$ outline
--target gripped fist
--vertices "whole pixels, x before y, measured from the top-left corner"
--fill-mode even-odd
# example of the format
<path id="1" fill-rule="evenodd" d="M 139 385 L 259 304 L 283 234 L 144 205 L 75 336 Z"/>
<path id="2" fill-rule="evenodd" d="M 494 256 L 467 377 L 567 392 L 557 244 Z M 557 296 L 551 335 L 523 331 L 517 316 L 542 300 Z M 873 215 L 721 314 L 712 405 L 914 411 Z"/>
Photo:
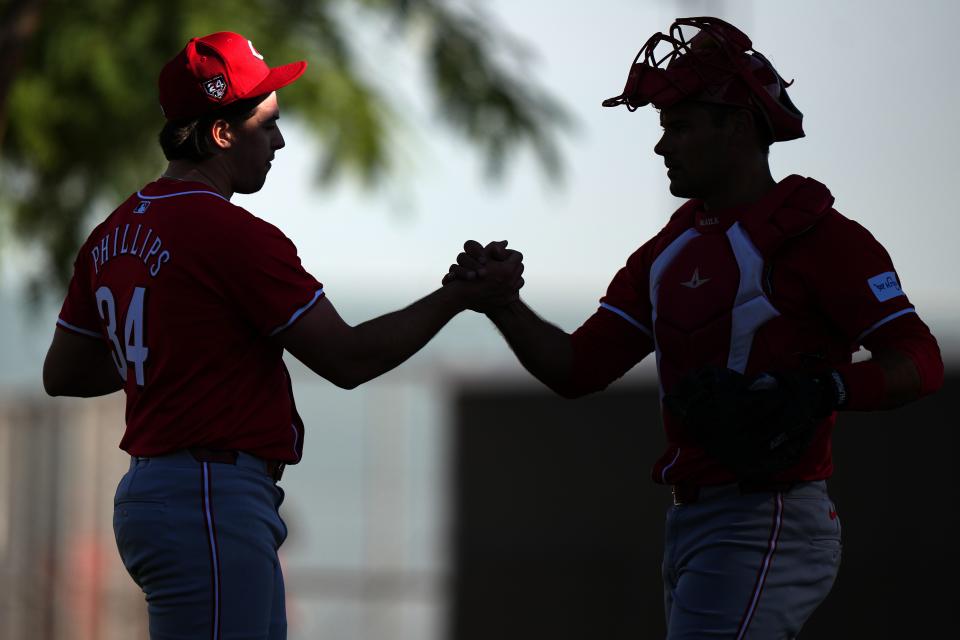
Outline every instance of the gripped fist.
<path id="1" fill-rule="evenodd" d="M 442 281 L 443 286 L 450 286 L 458 290 L 467 308 L 480 312 L 487 312 L 519 299 L 519 290 L 524 284 L 522 276 L 523 266 L 521 253 L 507 248 L 507 241 L 494 241 L 483 247 L 478 242 L 470 240 L 464 244 L 464 251 L 458 255 L 456 264 L 452 265 Z"/>
<path id="2" fill-rule="evenodd" d="M 464 251 L 457 256 L 457 263 L 450 266 L 448 273 L 444 277 L 441 283 L 445 285 L 456 279 L 468 281 L 483 277 L 487 274 L 486 265 L 489 260 L 495 260 L 504 261 L 511 255 L 519 252 L 506 249 L 507 241 L 497 241 L 491 242 L 485 247 L 472 240 L 468 240 L 464 245 Z"/>

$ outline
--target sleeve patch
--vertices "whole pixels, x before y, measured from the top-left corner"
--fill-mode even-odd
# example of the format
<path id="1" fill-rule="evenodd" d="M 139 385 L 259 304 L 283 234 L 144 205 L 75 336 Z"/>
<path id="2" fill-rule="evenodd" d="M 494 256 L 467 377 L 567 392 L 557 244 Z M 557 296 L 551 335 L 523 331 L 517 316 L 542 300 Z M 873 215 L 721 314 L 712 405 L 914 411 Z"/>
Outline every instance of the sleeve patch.
<path id="1" fill-rule="evenodd" d="M 868 285 L 878 301 L 883 302 L 899 296 L 905 295 L 898 282 L 896 274 L 892 271 L 888 271 L 872 277 L 867 280 Z"/>

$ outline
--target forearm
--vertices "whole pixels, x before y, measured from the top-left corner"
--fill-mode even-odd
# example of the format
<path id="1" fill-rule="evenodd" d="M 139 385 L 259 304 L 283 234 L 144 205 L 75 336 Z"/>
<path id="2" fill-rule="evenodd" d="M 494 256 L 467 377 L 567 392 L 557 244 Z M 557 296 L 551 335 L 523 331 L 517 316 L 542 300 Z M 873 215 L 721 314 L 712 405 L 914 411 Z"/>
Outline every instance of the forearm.
<path id="1" fill-rule="evenodd" d="M 522 365 L 535 377 L 558 394 L 569 398 L 573 371 L 573 352 L 571 336 L 561 329 L 537 316 L 524 302 L 518 300 L 507 305 L 491 311 L 487 314 L 502 334 Z"/>
<path id="2" fill-rule="evenodd" d="M 842 381 L 837 401 L 841 410 L 868 411 L 893 409 L 908 403 L 920 397 L 920 381 L 916 368 L 910 359 L 891 351 L 876 353 L 868 360 L 836 367 Z"/>
<path id="3" fill-rule="evenodd" d="M 88 398 L 108 395 L 122 390 L 124 386 L 123 382 L 115 372 L 112 376 L 105 375 L 93 376 L 80 380 L 67 392 L 58 395 Z"/>
<path id="4" fill-rule="evenodd" d="M 111 394 L 122 389 L 124 384 L 108 351 L 104 348 L 103 353 L 80 360 L 62 361 L 56 364 L 49 356 L 45 361 L 43 371 L 43 381 L 45 389 L 50 396 L 95 397 Z M 80 369 L 73 369 L 79 365 Z"/>
<path id="5" fill-rule="evenodd" d="M 942 364 L 937 379 L 925 383 L 915 360 L 904 352 L 893 349 L 875 351 L 869 360 L 837 367 L 843 381 L 844 392 L 847 397 L 846 402 L 839 408 L 854 411 L 875 411 L 900 407 L 937 390 L 942 382 Z"/>
<path id="6" fill-rule="evenodd" d="M 351 388 L 377 377 L 398 366 L 422 348 L 456 315 L 463 310 L 462 304 L 449 288 L 443 287 L 406 307 L 364 322 L 352 328 L 347 349 L 342 360 L 344 364 L 342 373 L 343 379 L 334 382 L 347 388 Z"/>
<path id="7" fill-rule="evenodd" d="M 882 409 L 895 408 L 921 398 L 921 381 L 919 373 L 912 359 L 896 351 L 881 352 L 872 354 L 872 360 L 883 370 L 885 395 Z"/>
<path id="8" fill-rule="evenodd" d="M 848 397 L 845 408 L 852 410 L 876 410 L 896 408 L 934 392 L 943 385 L 943 363 L 937 342 L 924 323 L 914 316 L 908 316 L 876 332 L 864 345 L 872 354 L 870 360 L 836 367 L 843 379 Z"/>

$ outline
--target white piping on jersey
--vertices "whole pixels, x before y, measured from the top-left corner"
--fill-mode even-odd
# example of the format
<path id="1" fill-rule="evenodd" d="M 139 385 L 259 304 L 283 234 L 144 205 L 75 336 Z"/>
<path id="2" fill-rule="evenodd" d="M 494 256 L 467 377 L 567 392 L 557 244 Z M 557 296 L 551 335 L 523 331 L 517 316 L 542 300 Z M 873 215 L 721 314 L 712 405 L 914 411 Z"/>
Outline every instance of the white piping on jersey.
<path id="1" fill-rule="evenodd" d="M 278 327 L 268 334 L 271 337 L 282 331 L 291 325 L 318 300 L 323 293 L 323 288 L 321 287 L 314 295 L 314 296 L 307 304 L 295 311 L 291 317 L 286 323 L 279 327 Z"/>
<path id="2" fill-rule="evenodd" d="M 701 234 L 691 227 L 669 244 L 659 255 L 651 265 L 649 290 L 652 310 L 651 321 L 654 329 L 652 336 L 654 341 L 658 379 L 660 371 L 661 354 L 655 332 L 657 313 L 657 295 L 663 271 L 676 256 L 686 245 L 690 240 Z M 663 394 L 662 379 L 659 385 L 661 398 Z"/>
<path id="3" fill-rule="evenodd" d="M 726 234 L 736 259 L 740 273 L 739 287 L 731 314 L 731 336 L 727 367 L 742 374 L 746 369 L 755 333 L 758 328 L 770 320 L 780 315 L 764 293 L 761 280 L 764 263 L 763 257 L 743 230 L 739 222 L 735 222 L 728 230 Z"/>
<path id="4" fill-rule="evenodd" d="M 661 474 L 661 482 L 666 485 L 666 474 L 678 460 L 681 451 L 679 446 L 675 455 L 672 461 L 663 468 Z"/>
<path id="5" fill-rule="evenodd" d="M 618 308 L 603 302 L 601 302 L 600 307 L 608 310 L 616 314 L 624 319 L 629 323 L 650 337 L 652 337 L 652 331 L 631 316 L 625 312 Z"/>
<path id="6" fill-rule="evenodd" d="M 57 324 L 71 330 L 91 337 L 98 338 L 103 338 L 102 334 L 97 332 L 92 331 L 78 327 L 66 322 L 58 317 Z"/>
<path id="7" fill-rule="evenodd" d="M 291 422 L 291 426 L 294 432 L 294 436 L 293 451 L 295 456 L 298 462 L 300 460 L 300 456 L 297 451 L 297 446 L 299 439 L 299 434 L 295 424 Z"/>
<path id="8" fill-rule="evenodd" d="M 212 195 L 225 201 L 229 202 L 229 199 L 216 192 L 205 190 L 193 190 L 191 191 L 179 192 L 163 195 L 151 196 L 143 195 L 140 191 L 136 192 L 138 197 L 143 200 L 151 200 L 162 199 L 185 195 L 204 194 Z"/>
<path id="9" fill-rule="evenodd" d="M 864 338 L 877 329 L 887 323 L 897 318 L 910 313 L 916 313 L 914 307 L 910 307 L 891 314 L 877 322 L 863 332 L 856 338 L 855 342 L 859 345 Z"/>

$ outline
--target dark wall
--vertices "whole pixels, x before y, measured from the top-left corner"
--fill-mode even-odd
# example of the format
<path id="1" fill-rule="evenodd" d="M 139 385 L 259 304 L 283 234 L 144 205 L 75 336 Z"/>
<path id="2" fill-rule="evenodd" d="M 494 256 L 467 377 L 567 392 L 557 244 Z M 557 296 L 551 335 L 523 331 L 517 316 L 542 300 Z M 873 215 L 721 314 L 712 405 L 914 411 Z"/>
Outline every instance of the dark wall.
<path id="1" fill-rule="evenodd" d="M 538 390 L 465 389 L 458 395 L 454 474 L 454 594 L 450 629 L 454 640 L 663 638 L 664 631 L 659 562 L 663 541 L 663 515 L 670 502 L 668 488 L 651 483 L 648 470 L 664 446 L 655 389 L 625 387 L 588 398 L 568 402 Z M 951 378 L 938 394 L 896 411 L 840 415 L 834 438 L 835 475 L 829 482 L 844 528 L 843 562 L 834 590 L 806 626 L 802 637 L 821 639 L 942 637 L 960 616 L 956 603 L 960 530 L 957 515 L 960 491 L 955 462 L 959 441 L 953 406 L 960 394 L 960 378 Z"/>

